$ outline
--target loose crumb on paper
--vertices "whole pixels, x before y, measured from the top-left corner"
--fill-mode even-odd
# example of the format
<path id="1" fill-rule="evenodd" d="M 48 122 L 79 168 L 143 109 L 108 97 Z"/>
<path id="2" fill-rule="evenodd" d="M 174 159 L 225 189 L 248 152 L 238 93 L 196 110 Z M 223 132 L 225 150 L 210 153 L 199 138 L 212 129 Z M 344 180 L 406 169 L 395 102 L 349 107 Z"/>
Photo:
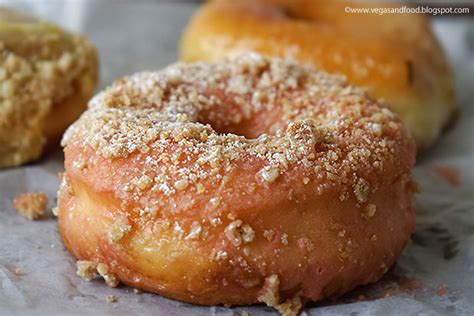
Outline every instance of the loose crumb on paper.
<path id="1" fill-rule="evenodd" d="M 461 184 L 460 179 L 459 170 L 456 168 L 452 166 L 437 164 L 433 165 L 432 164 L 432 169 L 436 174 L 442 178 L 449 184 L 453 187 L 457 187 Z"/>
<path id="2" fill-rule="evenodd" d="M 136 294 L 140 294 L 143 292 L 139 289 L 135 288 L 133 288 L 133 293 Z"/>
<path id="3" fill-rule="evenodd" d="M 36 192 L 32 193 L 28 192 L 26 193 L 22 193 L 16 196 L 13 202 L 13 206 L 17 211 L 20 215 L 31 220 L 36 220 L 40 218 L 44 215 L 48 201 L 47 195 L 43 192 Z"/>
<path id="4" fill-rule="evenodd" d="M 447 290 L 447 286 L 446 284 L 442 284 L 438 286 L 436 292 L 437 296 L 444 296 L 446 294 Z"/>
<path id="5" fill-rule="evenodd" d="M 117 297 L 113 295 L 109 295 L 106 297 L 106 301 L 109 303 L 115 303 L 117 301 Z"/>

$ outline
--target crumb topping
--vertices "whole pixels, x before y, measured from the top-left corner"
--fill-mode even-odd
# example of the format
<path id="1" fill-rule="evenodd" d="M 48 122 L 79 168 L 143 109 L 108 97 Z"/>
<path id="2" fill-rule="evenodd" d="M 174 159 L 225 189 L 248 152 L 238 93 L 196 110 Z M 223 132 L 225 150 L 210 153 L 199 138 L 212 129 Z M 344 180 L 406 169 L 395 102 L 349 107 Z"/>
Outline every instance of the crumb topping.
<path id="1" fill-rule="evenodd" d="M 295 316 L 299 314 L 299 312 L 303 306 L 301 299 L 299 296 L 295 296 L 295 297 L 288 299 L 284 302 L 280 304 L 275 307 L 280 313 L 281 315 L 286 316 Z"/>
<path id="2" fill-rule="evenodd" d="M 263 233 L 264 238 L 268 240 L 268 241 L 272 240 L 275 233 L 274 232 L 272 229 L 265 229 Z"/>
<path id="3" fill-rule="evenodd" d="M 302 303 L 300 297 L 296 296 L 292 298 L 287 300 L 283 303 L 280 303 L 280 299 L 279 290 L 280 281 L 278 275 L 274 274 L 266 278 L 264 285 L 258 298 L 258 301 L 266 304 L 267 306 L 272 307 L 279 311 L 283 316 L 297 316 L 302 307 Z"/>
<path id="4" fill-rule="evenodd" d="M 118 278 L 112 273 L 107 265 L 102 263 L 97 263 L 92 261 L 82 260 L 77 260 L 76 264 L 77 269 L 76 274 L 86 281 L 90 281 L 95 278 L 99 276 L 103 278 L 108 287 L 114 287 L 118 286 L 119 282 Z"/>
<path id="5" fill-rule="evenodd" d="M 366 214 L 368 218 L 369 216 L 369 218 L 374 216 L 376 212 L 377 208 L 376 205 L 372 204 L 368 204 L 366 208 Z"/>
<path id="6" fill-rule="evenodd" d="M 354 194 L 356 198 L 359 203 L 363 203 L 367 201 L 369 192 L 370 192 L 370 187 L 368 183 L 365 179 L 361 178 L 359 178 L 354 186 Z"/>
<path id="7" fill-rule="evenodd" d="M 98 276 L 97 273 L 97 268 L 96 270 L 97 265 L 96 263 L 91 261 L 80 260 L 76 262 L 77 272 L 76 272 L 78 276 L 79 276 L 86 281 L 90 281 L 96 277 Z"/>
<path id="8" fill-rule="evenodd" d="M 268 307 L 273 307 L 279 304 L 280 297 L 279 296 L 279 285 L 280 283 L 278 275 L 274 274 L 266 278 L 265 282 L 260 295 L 257 301 L 265 303 Z"/>
<path id="9" fill-rule="evenodd" d="M 393 181 L 385 175 L 396 177 L 409 173 L 415 155 L 404 154 L 414 149 L 414 144 L 397 117 L 368 96 L 364 90 L 350 86 L 341 78 L 302 67 L 292 62 L 248 54 L 215 63 L 174 64 L 161 71 L 140 73 L 121 79 L 91 100 L 88 110 L 65 133 L 62 142 L 66 152 L 71 148 L 78 149 L 79 155 L 87 157 L 87 169 L 73 168 L 67 171 L 80 175 L 100 170 L 99 163 L 114 166 L 110 174 L 104 174 L 104 183 L 117 183 L 116 178 L 123 179 L 118 187 L 113 185 L 114 194 L 123 201 L 124 208 L 134 205 L 132 221 L 139 221 L 163 211 L 172 213 L 181 209 L 190 210 L 201 195 L 206 197 L 205 211 L 209 213 L 209 223 L 193 223 L 194 218 L 185 223 L 172 223 L 177 237 L 192 241 L 198 238 L 205 238 L 208 226 L 218 227 L 222 222 L 219 211 L 231 216 L 226 194 L 242 195 L 254 193 L 262 187 L 281 188 L 290 183 L 297 183 L 313 194 L 321 194 L 336 187 L 339 199 L 343 202 L 353 198 L 359 203 L 363 211 L 381 181 Z M 224 227 L 224 237 L 236 248 L 255 239 L 255 231 L 240 220 L 228 217 L 232 221 Z M 237 188 L 226 184 L 233 179 L 226 175 L 254 170 L 255 176 L 245 188 Z M 293 191 L 300 192 L 300 188 L 292 188 L 288 194 L 287 199 L 297 199 Z M 263 232 L 265 239 L 272 240 L 274 234 L 269 230 Z M 277 235 L 283 245 L 288 244 L 288 236 Z M 124 158 L 130 159 L 132 166 L 122 167 Z"/>
<path id="10" fill-rule="evenodd" d="M 190 232 L 189 233 L 185 238 L 185 240 L 194 240 L 199 238 L 201 234 L 202 230 L 202 226 L 197 222 L 195 220 L 191 226 Z"/>
<path id="11" fill-rule="evenodd" d="M 117 287 L 119 283 L 119 281 L 115 275 L 109 270 L 108 266 L 102 263 L 98 263 L 97 266 L 97 271 L 99 274 L 104 280 L 107 286 L 112 287 Z"/>
<path id="12" fill-rule="evenodd" d="M 227 238 L 233 245 L 237 247 L 243 244 L 251 243 L 255 238 L 255 233 L 252 227 L 247 224 L 243 224 L 243 221 L 239 219 L 232 222 L 225 228 L 224 233 Z"/>
<path id="13" fill-rule="evenodd" d="M 265 181 L 270 182 L 274 182 L 279 176 L 279 170 L 276 168 L 274 168 L 267 166 L 261 170 L 261 175 L 264 180 Z"/>
<path id="14" fill-rule="evenodd" d="M 180 180 L 179 180 L 174 183 L 174 187 L 178 190 L 183 190 L 187 187 L 188 183 L 187 179 L 182 179 Z"/>
<path id="15" fill-rule="evenodd" d="M 281 236 L 281 243 L 284 245 L 288 245 L 288 234 L 284 233 Z"/>
<path id="16" fill-rule="evenodd" d="M 126 236 L 131 230 L 132 228 L 131 224 L 127 218 L 122 218 L 118 220 L 110 227 L 110 228 L 108 232 L 108 241 L 113 244 L 116 243 Z"/>
<path id="17" fill-rule="evenodd" d="M 31 220 L 36 220 L 40 218 L 44 215 L 48 201 L 47 195 L 43 192 L 38 192 L 34 193 L 23 193 L 16 196 L 13 202 L 13 206 L 17 211 L 20 215 Z"/>

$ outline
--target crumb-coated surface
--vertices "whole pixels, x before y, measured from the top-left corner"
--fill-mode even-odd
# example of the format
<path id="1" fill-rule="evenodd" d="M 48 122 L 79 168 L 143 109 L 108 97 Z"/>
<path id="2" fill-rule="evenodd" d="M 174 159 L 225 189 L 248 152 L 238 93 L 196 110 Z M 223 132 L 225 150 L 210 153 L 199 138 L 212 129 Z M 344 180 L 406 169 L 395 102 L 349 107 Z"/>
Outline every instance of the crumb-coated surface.
<path id="1" fill-rule="evenodd" d="M 57 139 L 68 125 L 73 122 L 86 107 L 88 100 L 92 95 L 97 79 L 97 54 L 94 47 L 80 35 L 66 32 L 54 25 L 19 13 L 10 9 L 0 8 L 0 168 L 20 165 L 38 158 L 47 140 Z"/>
<path id="2" fill-rule="evenodd" d="M 411 171 L 415 158 L 414 142 L 397 117 L 368 96 L 364 90 L 351 87 L 341 78 L 304 68 L 292 63 L 251 54 L 213 64 L 176 64 L 156 73 L 140 73 L 120 80 L 92 100 L 88 109 L 64 135 L 65 173 L 58 195 L 60 232 L 69 250 L 80 259 L 104 263 L 126 284 L 177 299 L 200 304 L 245 304 L 258 302 L 266 290 L 269 276 L 277 275 L 279 299 L 285 304 L 298 307 L 297 300 L 317 300 L 347 291 L 357 285 L 375 281 L 387 271 L 402 250 L 414 228 L 414 194 L 417 187 L 411 179 Z"/>
<path id="3" fill-rule="evenodd" d="M 223 57 L 253 51 L 270 56 L 294 59 L 304 65 L 347 76 L 349 83 L 368 88 L 374 97 L 384 99 L 401 118 L 413 135 L 420 150 L 425 149 L 434 142 L 445 125 L 450 122 L 456 107 L 452 75 L 443 52 L 426 17 L 414 14 L 348 14 L 345 8 L 379 7 L 396 6 L 396 4 L 322 0 L 266 0 L 220 1 L 207 1 L 191 20 L 183 36 L 181 44 L 181 58 L 185 61 L 215 61 Z"/>

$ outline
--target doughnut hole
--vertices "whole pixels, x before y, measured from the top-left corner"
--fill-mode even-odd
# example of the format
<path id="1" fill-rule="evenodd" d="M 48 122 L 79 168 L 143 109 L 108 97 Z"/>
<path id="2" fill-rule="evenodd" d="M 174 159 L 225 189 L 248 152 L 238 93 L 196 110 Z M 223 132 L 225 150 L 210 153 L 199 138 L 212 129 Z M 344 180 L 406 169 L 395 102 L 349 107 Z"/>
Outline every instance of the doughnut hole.
<path id="1" fill-rule="evenodd" d="M 283 122 L 280 122 L 280 108 L 275 111 L 269 111 L 261 110 L 250 117 L 246 117 L 242 108 L 235 104 L 229 103 L 227 106 L 222 108 L 217 111 L 211 110 L 201 112 L 197 121 L 204 124 L 209 124 L 218 134 L 233 134 L 242 136 L 248 139 L 255 139 L 264 134 L 273 135 L 277 129 L 285 129 Z"/>
<path id="2" fill-rule="evenodd" d="M 303 104 L 299 104 L 297 100 L 305 93 L 299 85 L 283 93 L 276 93 L 271 90 L 263 90 L 259 93 L 265 96 L 265 101 L 260 104 L 256 104 L 252 98 L 252 94 L 240 95 L 226 92 L 222 90 L 200 91 L 207 97 L 212 96 L 220 99 L 216 104 L 200 110 L 197 117 L 197 122 L 210 125 L 220 135 L 231 134 L 242 136 L 248 139 L 255 139 L 264 134 L 273 136 L 278 131 L 285 131 L 288 126 L 288 121 L 284 119 L 284 111 L 285 105 L 280 102 L 288 97 L 293 100 L 295 109 L 306 106 Z M 269 71 L 267 69 L 261 69 L 252 85 L 255 90 L 261 90 L 258 88 L 260 77 L 263 72 Z M 269 101 L 266 96 L 270 94 L 274 94 L 274 102 Z M 324 102 L 324 97 L 314 103 Z M 294 115 L 297 117 L 301 110 L 297 110 Z"/>

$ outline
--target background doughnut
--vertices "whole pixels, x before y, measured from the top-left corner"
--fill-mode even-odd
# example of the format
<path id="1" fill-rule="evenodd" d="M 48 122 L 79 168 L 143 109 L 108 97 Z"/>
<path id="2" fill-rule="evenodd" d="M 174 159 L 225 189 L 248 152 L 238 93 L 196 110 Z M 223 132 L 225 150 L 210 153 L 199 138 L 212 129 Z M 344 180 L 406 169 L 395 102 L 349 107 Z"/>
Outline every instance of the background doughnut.
<path id="1" fill-rule="evenodd" d="M 447 61 L 426 17 L 414 14 L 350 14 L 344 11 L 346 7 L 388 7 L 397 5 L 388 3 L 320 0 L 262 0 L 222 1 L 207 1 L 192 18 L 181 40 L 181 60 L 189 62 L 200 60 L 213 62 L 225 56 L 254 51 L 265 55 L 295 59 L 302 64 L 334 73 L 344 74 L 351 84 L 368 88 L 374 97 L 384 99 L 392 110 L 398 114 L 414 136 L 419 150 L 423 150 L 433 143 L 442 130 L 451 120 L 456 106 L 452 75 Z"/>
<path id="2" fill-rule="evenodd" d="M 87 107 L 87 103 L 94 91 L 98 75 L 98 60 L 97 53 L 93 45 L 80 35 L 64 31 L 54 25 L 9 9 L 0 8 L 0 168 L 20 165 L 37 159 L 43 151 L 45 144 L 58 145 L 63 132 Z"/>

